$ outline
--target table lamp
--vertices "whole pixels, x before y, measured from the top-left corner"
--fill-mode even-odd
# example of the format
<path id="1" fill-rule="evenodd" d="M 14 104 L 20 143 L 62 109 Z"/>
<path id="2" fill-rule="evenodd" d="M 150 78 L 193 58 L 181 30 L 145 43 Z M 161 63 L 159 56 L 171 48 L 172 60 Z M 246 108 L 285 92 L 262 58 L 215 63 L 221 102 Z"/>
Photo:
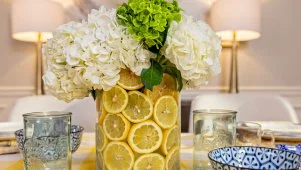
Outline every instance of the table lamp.
<path id="1" fill-rule="evenodd" d="M 43 42 L 52 37 L 52 31 L 59 25 L 64 23 L 63 7 L 59 3 L 49 0 L 15 0 L 12 2 L 11 15 L 12 37 L 17 40 L 36 43 L 36 53 L 37 57 L 36 62 L 36 94 L 39 95 L 44 94 L 43 82 L 42 81 L 43 66 L 42 62 L 43 60 L 41 52 L 41 47 Z"/>
<path id="2" fill-rule="evenodd" d="M 210 23 L 222 40 L 231 41 L 232 53 L 231 64 L 230 77 L 229 88 L 228 93 L 239 93 L 238 82 L 238 74 L 237 57 L 238 41 L 247 41 L 259 38 L 260 37 L 261 13 L 260 4 L 260 0 L 218 0 L 213 3 L 210 13 Z"/>

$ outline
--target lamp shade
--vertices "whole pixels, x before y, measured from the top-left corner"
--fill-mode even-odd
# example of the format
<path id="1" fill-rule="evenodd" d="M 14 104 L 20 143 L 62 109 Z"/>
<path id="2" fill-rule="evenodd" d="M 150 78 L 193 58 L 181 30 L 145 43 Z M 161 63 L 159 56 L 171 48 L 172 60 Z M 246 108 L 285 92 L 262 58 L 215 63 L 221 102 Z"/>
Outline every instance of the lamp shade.
<path id="1" fill-rule="evenodd" d="M 213 3 L 210 13 L 210 23 L 213 28 L 217 31 L 217 34 L 221 36 L 222 40 L 233 40 L 233 31 L 237 32 L 236 33 L 236 41 L 245 41 L 260 38 L 261 13 L 260 4 L 260 0 L 218 0 Z"/>
<path id="2" fill-rule="evenodd" d="M 52 36 L 51 32 L 58 26 L 64 22 L 63 8 L 61 4 L 50 0 L 15 0 L 12 2 L 11 15 L 12 33 L 12 37 L 17 40 L 31 42 L 37 42 L 39 38 L 39 32 L 41 36 L 41 41 L 45 41 Z"/>

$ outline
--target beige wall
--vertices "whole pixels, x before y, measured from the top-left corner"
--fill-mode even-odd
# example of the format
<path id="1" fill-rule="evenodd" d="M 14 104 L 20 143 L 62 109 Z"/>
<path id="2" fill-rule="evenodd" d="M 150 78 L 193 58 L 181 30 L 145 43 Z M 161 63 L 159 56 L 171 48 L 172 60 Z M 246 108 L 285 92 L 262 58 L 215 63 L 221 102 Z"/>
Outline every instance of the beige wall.
<path id="1" fill-rule="evenodd" d="M 239 62 L 239 69 L 240 85 L 245 86 L 301 86 L 301 74 L 300 76 L 301 69 L 300 65 L 301 61 L 301 0 L 266 0 L 262 5 L 262 37 L 257 40 L 251 41 L 247 44 L 243 44 L 240 48 L 238 56 Z M 229 61 L 230 57 L 230 50 L 224 50 L 223 52 L 222 61 Z M 224 75 L 228 70 L 228 63 L 223 63 Z M 223 80 L 220 84 L 226 85 Z M 216 85 L 216 82 L 213 82 L 212 85 Z"/>
<path id="2" fill-rule="evenodd" d="M 35 49 L 33 44 L 29 43 L 25 43 L 18 41 L 13 40 L 11 37 L 10 14 L 10 1 L 6 0 L 0 0 L 0 59 L 0 87 L 5 86 L 32 86 L 34 81 L 35 66 L 34 63 L 35 58 L 34 53 L 35 55 Z"/>
<path id="3" fill-rule="evenodd" d="M 301 56 L 300 52 L 301 48 L 301 0 L 265 0 L 262 4 L 262 38 L 242 45 L 239 51 L 239 71 L 240 83 L 242 91 L 248 91 L 273 92 L 278 93 L 287 97 L 291 100 L 297 110 L 301 114 Z M 10 6 L 11 0 L 0 0 L 0 94 L 0 120 L 4 118 L 15 98 L 26 95 L 32 94 L 33 90 L 35 73 L 35 48 L 34 44 L 19 42 L 11 39 L 10 32 Z M 230 54 L 229 50 L 225 49 L 221 57 L 222 62 L 223 72 L 220 76 L 214 78 L 208 87 L 204 87 L 203 92 L 219 91 L 226 88 L 227 84 Z"/>

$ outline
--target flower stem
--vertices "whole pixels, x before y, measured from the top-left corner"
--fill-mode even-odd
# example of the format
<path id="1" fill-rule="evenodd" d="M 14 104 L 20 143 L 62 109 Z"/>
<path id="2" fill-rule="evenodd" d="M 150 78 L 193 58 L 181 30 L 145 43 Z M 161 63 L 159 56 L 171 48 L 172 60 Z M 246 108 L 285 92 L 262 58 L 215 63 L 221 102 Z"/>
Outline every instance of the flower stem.
<path id="1" fill-rule="evenodd" d="M 164 57 L 160 62 L 160 65 L 163 65 L 169 60 Z"/>
<path id="2" fill-rule="evenodd" d="M 162 60 L 163 55 L 158 54 L 157 58 L 157 62 L 160 62 L 161 58 Z"/>

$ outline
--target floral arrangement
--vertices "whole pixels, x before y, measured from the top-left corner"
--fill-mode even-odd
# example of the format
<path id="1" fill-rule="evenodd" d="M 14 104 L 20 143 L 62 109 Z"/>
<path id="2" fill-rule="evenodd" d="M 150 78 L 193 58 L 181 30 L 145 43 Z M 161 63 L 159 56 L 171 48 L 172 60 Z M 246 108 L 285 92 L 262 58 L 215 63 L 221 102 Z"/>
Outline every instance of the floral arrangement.
<path id="1" fill-rule="evenodd" d="M 117 9 L 107 9 L 103 6 L 98 10 L 93 10 L 88 16 L 87 20 L 80 22 L 73 22 L 60 26 L 53 34 L 53 38 L 48 40 L 43 46 L 43 53 L 47 59 L 47 71 L 43 77 L 45 85 L 48 87 L 49 92 L 58 98 L 68 102 L 72 100 L 87 97 L 91 92 L 94 97 L 97 90 L 102 90 L 107 91 L 117 84 L 120 78 L 120 73 L 121 69 L 129 69 L 138 76 L 140 76 L 145 88 L 150 90 L 162 81 L 163 73 L 168 73 L 176 79 L 177 87 L 179 91 L 183 88 L 197 88 L 208 81 L 211 76 L 220 73 L 220 68 L 219 57 L 221 50 L 220 39 L 210 27 L 202 21 L 197 21 L 190 16 L 187 16 L 179 6 L 176 0 L 171 1 L 161 0 L 129 0 L 129 2 L 122 5 Z"/>

